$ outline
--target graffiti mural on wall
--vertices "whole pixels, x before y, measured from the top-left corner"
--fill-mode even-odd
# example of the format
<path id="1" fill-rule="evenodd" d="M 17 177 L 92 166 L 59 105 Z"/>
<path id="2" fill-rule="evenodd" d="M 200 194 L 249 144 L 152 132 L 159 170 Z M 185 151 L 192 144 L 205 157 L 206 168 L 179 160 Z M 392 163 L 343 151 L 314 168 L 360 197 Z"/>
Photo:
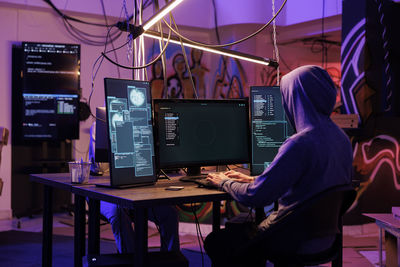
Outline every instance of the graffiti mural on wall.
<path id="1" fill-rule="evenodd" d="M 214 76 L 214 79 L 212 95 L 214 99 L 242 98 L 243 97 L 248 96 L 248 90 L 245 91 L 247 80 L 247 76 L 240 62 L 236 60 L 229 59 L 225 57 L 220 57 L 219 64 Z"/>
<path id="2" fill-rule="evenodd" d="M 378 175 L 377 175 L 384 165 L 389 168 L 388 174 L 391 175 L 384 177 L 389 180 L 387 181 L 392 183 L 392 186 L 395 190 L 400 191 L 400 181 L 397 179 L 400 174 L 400 148 L 398 140 L 396 138 L 386 135 L 379 135 L 366 142 L 356 143 L 354 150 L 354 159 L 353 164 L 356 172 L 366 177 L 360 183 L 360 188 L 357 192 L 357 201 L 363 193 L 373 184 Z"/>
<path id="3" fill-rule="evenodd" d="M 261 85 L 268 86 L 275 86 L 277 83 L 277 70 L 274 68 L 269 68 L 263 67 L 259 75 L 260 75 Z"/>
<path id="4" fill-rule="evenodd" d="M 194 79 L 195 84 L 199 99 L 200 98 L 207 98 L 207 88 L 205 78 L 206 73 L 210 72 L 210 71 L 207 67 L 203 65 L 201 61 L 203 56 L 203 51 L 195 49 L 191 49 L 191 57 L 192 63 L 191 68 L 191 72 Z"/>
<path id="5" fill-rule="evenodd" d="M 396 28 L 392 28 L 390 22 L 398 20 L 400 9 L 396 9 L 391 1 L 343 1 L 342 18 L 341 72 L 341 88 L 342 100 L 345 113 L 359 115 L 359 130 L 353 138 L 354 150 L 354 162 L 355 176 L 360 182 L 357 195 L 357 200 L 350 213 L 354 218 L 358 217 L 359 222 L 363 219 L 362 213 L 369 212 L 390 212 L 392 206 L 400 206 L 400 170 L 399 147 L 400 133 L 397 126 L 400 120 L 385 108 L 390 106 L 396 110 L 399 106 L 392 97 L 392 93 L 389 81 L 394 77 L 399 77 L 388 72 L 387 60 L 394 64 L 399 64 L 398 58 L 386 53 L 388 47 L 397 47 L 397 33 Z M 385 4 L 386 8 L 378 10 L 378 5 Z M 385 21 L 382 21 L 382 16 L 385 11 Z"/>
<path id="6" fill-rule="evenodd" d="M 152 96 L 152 98 L 162 98 L 164 94 L 163 90 L 164 88 L 164 77 L 162 68 L 162 64 L 161 60 L 157 60 L 151 67 L 151 69 L 152 77 L 151 75 L 150 85 Z"/>
<path id="7" fill-rule="evenodd" d="M 355 201 L 349 211 L 347 219 L 350 224 L 358 224 L 370 221 L 361 213 L 391 212 L 391 206 L 400 206 L 400 197 L 400 146 L 399 139 L 390 135 L 385 135 L 381 134 L 364 141 L 356 142 L 354 146 L 353 159 L 353 163 L 355 174 L 355 178 L 359 180 L 360 184 L 357 190 L 357 196 Z"/>
<path id="8" fill-rule="evenodd" d="M 364 63 L 365 51 L 365 36 L 366 32 L 365 27 L 366 20 L 362 19 L 355 25 L 353 29 L 343 42 L 342 47 L 342 86 L 341 91 L 342 95 L 342 99 L 346 113 L 359 114 L 361 121 L 366 121 L 372 113 L 372 105 L 371 101 L 372 97 L 375 93 L 367 84 L 365 78 L 365 67 Z"/>
<path id="9" fill-rule="evenodd" d="M 220 56 L 218 66 L 207 66 L 202 62 L 203 54 L 201 50 L 192 49 L 190 50 L 186 49 L 186 54 L 191 56 L 188 59 L 193 80 L 196 91 L 199 98 L 212 98 L 216 99 L 239 98 L 248 96 L 247 79 L 247 74 L 239 61 Z M 167 82 L 165 87 L 161 59 L 151 66 L 151 75 L 150 80 L 153 98 L 195 98 L 189 72 L 185 63 L 184 56 L 180 49 L 168 49 L 166 55 L 167 63 L 166 61 Z M 159 51 L 155 45 L 151 51 Z M 210 69 L 216 69 L 213 75 Z M 155 55 L 149 55 L 148 59 L 152 58 Z M 210 75 L 214 78 L 208 79 Z"/>
<path id="10" fill-rule="evenodd" d="M 181 49 L 176 49 L 172 50 L 168 49 L 166 55 L 166 65 L 167 77 L 166 86 L 164 86 L 164 81 L 162 65 L 161 59 L 151 66 L 151 74 L 150 81 L 153 98 L 195 98 L 195 95 L 187 66 L 186 67 L 184 56 Z M 207 91 L 206 74 L 211 71 L 202 63 L 202 51 L 194 49 L 190 50 L 186 49 L 186 54 L 191 56 L 188 58 L 192 75 L 197 95 L 201 98 L 207 98 Z M 155 47 L 153 50 L 158 51 Z M 149 56 L 150 59 L 153 56 Z"/>

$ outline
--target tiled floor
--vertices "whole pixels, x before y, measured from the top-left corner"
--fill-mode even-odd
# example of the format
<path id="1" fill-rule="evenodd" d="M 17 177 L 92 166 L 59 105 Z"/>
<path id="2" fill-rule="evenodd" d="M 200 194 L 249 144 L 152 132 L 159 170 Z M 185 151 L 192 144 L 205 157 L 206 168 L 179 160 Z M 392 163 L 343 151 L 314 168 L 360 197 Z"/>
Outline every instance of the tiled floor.
<path id="1" fill-rule="evenodd" d="M 379 266 L 378 248 L 379 246 L 379 232 L 378 227 L 374 223 L 369 224 L 352 226 L 344 226 L 344 254 L 343 267 L 358 267 Z M 7 220 L 0 220 L 0 231 L 17 230 L 36 232 L 42 231 L 42 220 L 41 216 L 35 216 L 32 218 L 26 218 Z M 180 231 L 181 247 L 197 251 L 200 250 L 196 234 L 195 225 L 188 223 L 180 223 Z M 53 234 L 73 236 L 73 229 L 72 225 L 73 219 L 68 213 L 56 214 L 53 221 L 54 229 Z M 154 225 L 149 222 L 149 247 L 159 247 L 159 242 L 158 233 Z M 110 240 L 114 240 L 109 224 L 101 226 L 101 238 Z M 201 231 L 204 238 L 211 230 L 210 225 L 201 225 Z M 329 264 L 322 266 L 331 266 Z"/>

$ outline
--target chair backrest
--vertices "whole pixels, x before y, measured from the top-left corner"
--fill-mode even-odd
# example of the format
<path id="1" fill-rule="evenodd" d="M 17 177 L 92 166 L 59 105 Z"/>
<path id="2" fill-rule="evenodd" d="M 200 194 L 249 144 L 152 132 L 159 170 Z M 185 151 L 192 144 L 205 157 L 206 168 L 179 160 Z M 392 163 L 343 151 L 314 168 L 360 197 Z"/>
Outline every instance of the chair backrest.
<path id="1" fill-rule="evenodd" d="M 355 198 L 356 193 L 354 189 L 347 185 L 345 186 L 337 186 L 326 190 L 316 195 L 303 203 L 297 208 L 278 220 L 265 231 L 259 234 L 256 241 L 258 246 L 261 246 L 265 252 L 267 257 L 272 261 L 284 258 L 290 259 L 290 256 L 296 255 L 303 244 L 317 239 L 322 240 L 326 237 L 332 237 L 332 243 L 342 233 L 342 216 L 351 205 Z"/>

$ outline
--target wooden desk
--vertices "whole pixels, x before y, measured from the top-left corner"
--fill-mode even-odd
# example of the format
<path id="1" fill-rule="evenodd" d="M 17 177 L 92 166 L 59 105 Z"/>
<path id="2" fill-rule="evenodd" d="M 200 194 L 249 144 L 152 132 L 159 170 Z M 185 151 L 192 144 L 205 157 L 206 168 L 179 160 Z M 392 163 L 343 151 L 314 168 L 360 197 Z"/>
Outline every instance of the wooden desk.
<path id="1" fill-rule="evenodd" d="M 386 264 L 387 267 L 400 266 L 399 254 L 398 250 L 399 248 L 398 243 L 400 235 L 400 220 L 395 219 L 391 213 L 367 213 L 362 215 L 375 219 L 376 223 L 380 229 L 379 236 L 379 258 L 380 266 L 383 266 L 382 259 L 382 231 L 384 231 L 385 237 Z"/>
<path id="2" fill-rule="evenodd" d="M 31 181 L 42 183 L 44 186 L 43 224 L 42 255 L 42 266 L 52 266 L 52 243 L 53 213 L 52 209 L 53 197 L 53 188 L 57 188 L 68 191 L 71 191 L 72 185 L 70 182 L 70 176 L 68 172 L 63 174 L 30 175 Z M 80 196 L 74 196 L 75 206 L 74 211 L 75 215 L 74 230 L 75 239 L 74 240 L 74 261 L 76 266 L 78 260 L 76 257 L 81 254 L 85 254 L 85 246 L 84 242 L 85 238 L 85 232 L 79 227 L 85 227 L 85 219 L 84 214 L 85 210 L 84 201 Z M 83 237 L 83 247 L 81 242 L 77 243 L 78 240 L 82 240 Z"/>
<path id="3" fill-rule="evenodd" d="M 155 185 L 138 187 L 126 189 L 115 189 L 98 187 L 93 184 L 106 181 L 108 177 L 97 178 L 93 177 L 90 178 L 90 183 L 85 185 L 75 185 L 70 183 L 69 173 L 62 174 L 31 174 L 31 180 L 45 185 L 45 190 L 43 222 L 43 231 L 42 266 L 51 266 L 52 246 L 52 223 L 51 196 L 53 187 L 68 190 L 74 194 L 75 202 L 75 212 L 74 241 L 75 245 L 74 252 L 74 262 L 75 266 L 82 266 L 82 258 L 85 253 L 85 199 L 88 198 L 89 202 L 89 213 L 88 254 L 99 254 L 100 250 L 99 243 L 100 236 L 99 227 L 99 222 L 100 200 L 117 204 L 127 208 L 133 208 L 134 212 L 135 234 L 135 266 L 143 266 L 146 260 L 148 244 L 147 241 L 147 209 L 155 206 L 164 205 L 173 205 L 185 203 L 204 202 L 213 202 L 213 230 L 219 229 L 220 224 L 220 201 L 230 199 L 229 194 L 216 190 L 211 190 L 197 187 L 194 183 L 184 183 L 175 178 L 171 180 L 160 180 Z M 184 186 L 184 190 L 176 191 L 164 190 L 170 185 Z"/>

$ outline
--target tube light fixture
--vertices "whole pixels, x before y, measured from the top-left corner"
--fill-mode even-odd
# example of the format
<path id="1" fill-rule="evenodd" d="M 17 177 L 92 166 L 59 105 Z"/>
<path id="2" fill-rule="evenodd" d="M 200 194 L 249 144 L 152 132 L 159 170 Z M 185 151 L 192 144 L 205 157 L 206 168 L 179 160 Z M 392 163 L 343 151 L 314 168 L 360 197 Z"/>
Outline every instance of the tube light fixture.
<path id="1" fill-rule="evenodd" d="M 144 31 L 146 31 L 148 30 L 156 23 L 167 14 L 183 1 L 184 0 L 173 0 L 167 4 L 162 8 L 142 25 Z"/>
<path id="2" fill-rule="evenodd" d="M 169 42 L 174 43 L 179 45 L 183 44 L 184 46 L 201 50 L 205 51 L 224 56 L 226 56 L 238 59 L 255 63 L 269 66 L 277 68 L 279 64 L 275 61 L 270 59 L 252 55 L 240 52 L 222 48 L 211 48 L 202 46 L 195 44 L 182 40 L 182 44 L 180 39 L 172 35 Z M 142 34 L 150 38 L 161 40 L 161 33 L 154 31 L 148 30 Z M 169 39 L 165 33 L 163 37 L 164 40 Z"/>

